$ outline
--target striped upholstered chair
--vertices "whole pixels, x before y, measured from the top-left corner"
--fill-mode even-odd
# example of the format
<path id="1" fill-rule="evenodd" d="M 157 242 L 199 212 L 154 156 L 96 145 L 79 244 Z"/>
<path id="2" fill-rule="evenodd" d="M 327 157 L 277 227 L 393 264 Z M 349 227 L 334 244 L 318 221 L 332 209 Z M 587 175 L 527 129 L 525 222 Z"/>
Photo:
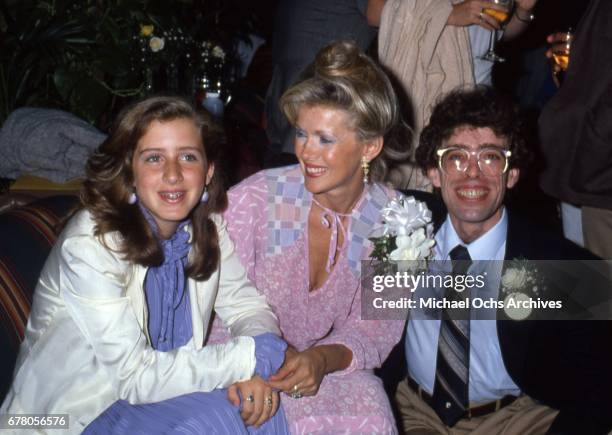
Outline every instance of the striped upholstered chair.
<path id="1" fill-rule="evenodd" d="M 77 198 L 73 196 L 50 196 L 0 213 L 0 369 L 0 404 L 3 399 L 12 379 L 12 374 L 20 343 L 23 338 L 31 306 L 33 293 L 41 270 L 57 235 L 56 230 L 61 220 L 76 204 Z"/>

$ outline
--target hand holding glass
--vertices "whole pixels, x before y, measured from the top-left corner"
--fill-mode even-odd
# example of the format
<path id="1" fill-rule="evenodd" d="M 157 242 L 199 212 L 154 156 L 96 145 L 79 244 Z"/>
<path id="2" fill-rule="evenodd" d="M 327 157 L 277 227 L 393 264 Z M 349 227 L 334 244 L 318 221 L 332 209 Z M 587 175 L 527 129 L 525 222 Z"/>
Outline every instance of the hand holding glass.
<path id="1" fill-rule="evenodd" d="M 490 0 L 489 2 L 503 8 L 505 10 L 483 7 L 482 13 L 486 14 L 494 18 L 501 24 L 505 23 L 509 20 L 511 12 L 514 6 L 514 0 Z M 493 30 L 491 33 L 489 47 L 488 51 L 482 57 L 482 59 L 494 62 L 503 62 L 506 60 L 495 53 L 495 47 L 497 40 L 497 31 Z"/>
<path id="2" fill-rule="evenodd" d="M 571 44 L 572 34 L 571 29 L 566 32 L 558 34 L 553 35 L 552 56 L 554 63 L 558 66 L 561 71 L 566 71 L 568 67 L 569 63 L 569 59 Z"/>

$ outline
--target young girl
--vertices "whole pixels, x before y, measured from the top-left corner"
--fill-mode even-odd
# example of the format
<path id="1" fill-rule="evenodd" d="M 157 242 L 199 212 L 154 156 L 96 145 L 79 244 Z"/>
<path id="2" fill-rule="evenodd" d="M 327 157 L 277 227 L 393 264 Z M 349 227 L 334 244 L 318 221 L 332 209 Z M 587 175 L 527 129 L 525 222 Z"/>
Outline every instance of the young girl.
<path id="1" fill-rule="evenodd" d="M 177 98 L 157 97 L 141 101 L 122 113 L 108 138 L 88 160 L 86 181 L 81 194 L 82 209 L 70 219 L 48 258 L 36 289 L 31 314 L 16 366 L 15 379 L 0 412 L 20 414 L 69 414 L 69 433 L 166 433 L 178 430 L 182 433 L 225 432 L 246 432 L 239 412 L 254 415 L 251 421 L 274 433 L 287 430 L 282 411 L 270 420 L 278 408 L 278 395 L 262 381 L 275 372 L 283 362 L 286 345 L 278 336 L 277 318 L 251 283 L 233 250 L 220 214 L 228 202 L 213 163 L 220 140 L 213 127 L 187 103 Z M 226 344 L 203 347 L 213 309 L 222 319 L 234 338 Z M 228 402 L 225 390 L 207 393 L 239 382 L 240 408 Z"/>

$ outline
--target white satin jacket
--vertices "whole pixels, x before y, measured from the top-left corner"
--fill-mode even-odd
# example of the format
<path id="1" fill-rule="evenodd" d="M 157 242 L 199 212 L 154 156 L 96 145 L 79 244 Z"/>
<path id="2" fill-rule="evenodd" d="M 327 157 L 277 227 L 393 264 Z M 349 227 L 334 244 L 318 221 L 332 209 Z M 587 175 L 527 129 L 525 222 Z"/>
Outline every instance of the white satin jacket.
<path id="1" fill-rule="evenodd" d="M 147 329 L 147 310 L 143 285 L 147 268 L 124 261 L 118 253 L 106 247 L 93 235 L 94 223 L 88 211 L 81 211 L 71 219 L 52 250 L 39 279 L 25 336 L 17 360 L 12 387 L 0 409 L 0 413 L 35 414 L 69 414 L 69 433 L 79 433 L 114 401 L 124 399 L 132 403 L 155 402 L 196 391 L 211 391 L 251 377 L 255 367 L 254 340 L 249 337 L 266 332 L 280 334 L 276 317 L 253 285 L 247 280 L 245 270 L 238 259 L 220 216 L 213 216 L 219 232 L 221 259 L 219 267 L 207 281 L 188 280 L 193 324 L 193 338 L 186 345 L 168 352 L 158 352 L 151 347 Z M 235 338 L 224 345 L 202 346 L 214 309 Z M 117 247 L 118 233 L 105 236 L 106 243 L 110 248 Z"/>

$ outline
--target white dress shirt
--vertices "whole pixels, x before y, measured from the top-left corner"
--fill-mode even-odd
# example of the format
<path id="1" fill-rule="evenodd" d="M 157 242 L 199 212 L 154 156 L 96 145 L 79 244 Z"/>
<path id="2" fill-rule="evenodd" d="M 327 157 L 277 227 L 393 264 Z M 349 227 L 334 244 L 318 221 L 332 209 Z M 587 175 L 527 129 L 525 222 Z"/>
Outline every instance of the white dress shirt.
<path id="1" fill-rule="evenodd" d="M 497 324 L 495 320 L 470 320 L 469 397 L 470 402 L 487 402 L 499 399 L 505 395 L 520 395 L 520 390 L 510 377 L 503 363 L 497 332 Z M 441 319 L 430 320 L 412 319 L 408 323 L 405 347 L 409 376 L 417 382 L 428 393 L 433 394 L 438 348 L 438 341 Z M 470 244 L 463 243 L 457 234 L 449 216 L 436 234 L 435 260 L 450 260 L 449 251 L 459 244 L 466 246 L 472 260 L 503 260 L 505 255 L 507 228 L 507 217 L 504 209 L 501 220 L 486 233 Z M 486 262 L 488 275 L 493 277 L 488 291 L 493 289 L 493 293 L 479 296 L 496 298 L 498 293 L 502 261 Z M 484 265 L 476 263 L 469 269 Z"/>
<path id="2" fill-rule="evenodd" d="M 491 32 L 478 25 L 470 25 L 468 28 L 470 43 L 472 54 L 474 78 L 476 84 L 488 85 L 492 85 L 492 70 L 494 62 L 482 59 L 482 57 L 488 50 L 490 42 L 490 36 Z M 497 33 L 498 37 L 503 33 L 501 31 Z"/>

